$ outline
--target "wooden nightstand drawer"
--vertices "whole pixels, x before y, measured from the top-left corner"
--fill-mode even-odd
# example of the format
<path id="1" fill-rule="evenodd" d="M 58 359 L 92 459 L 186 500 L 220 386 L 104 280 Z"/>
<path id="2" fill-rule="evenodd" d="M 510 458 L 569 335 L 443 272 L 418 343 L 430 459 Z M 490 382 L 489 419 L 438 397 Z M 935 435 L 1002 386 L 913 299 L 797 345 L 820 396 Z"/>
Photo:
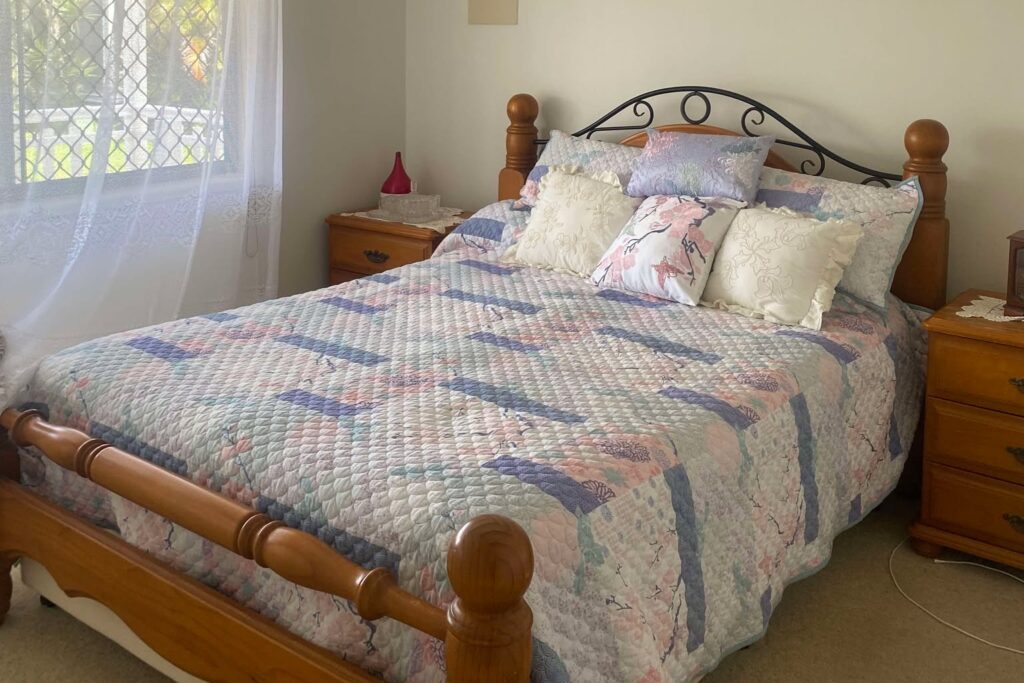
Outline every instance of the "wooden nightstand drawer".
<path id="1" fill-rule="evenodd" d="M 1024 419 L 1014 416 L 935 398 L 928 400 L 925 418 L 925 453 L 929 460 L 985 474 L 1019 484 L 1024 484 Z"/>
<path id="2" fill-rule="evenodd" d="M 936 464 L 929 464 L 924 472 L 926 496 L 922 512 L 922 520 L 926 525 L 961 534 L 1019 552 L 1024 552 L 1024 487 Z"/>
<path id="3" fill-rule="evenodd" d="M 373 219 L 363 214 L 333 214 L 327 218 L 329 229 L 329 264 L 332 284 L 339 284 L 428 259 L 444 238 L 456 228 L 454 223 L 442 232 L 426 227 Z M 469 214 L 463 213 L 460 218 L 466 218 Z"/>
<path id="4" fill-rule="evenodd" d="M 1024 349 L 972 339 L 942 334 L 932 335 L 929 348 L 928 395 L 1017 414 L 1024 415 Z"/>
<path id="5" fill-rule="evenodd" d="M 429 257 L 432 252 L 431 242 L 384 234 L 332 226 L 332 234 L 330 255 L 332 268 L 338 268 L 366 274 L 378 273 L 383 271 L 421 261 Z"/>

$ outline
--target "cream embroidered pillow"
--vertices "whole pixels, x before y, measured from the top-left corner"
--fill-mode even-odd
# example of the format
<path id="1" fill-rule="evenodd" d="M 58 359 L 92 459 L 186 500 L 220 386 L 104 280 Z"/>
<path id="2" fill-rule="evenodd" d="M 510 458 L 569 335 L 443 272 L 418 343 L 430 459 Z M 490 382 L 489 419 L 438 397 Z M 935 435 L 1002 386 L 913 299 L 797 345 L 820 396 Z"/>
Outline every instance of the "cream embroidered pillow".
<path id="1" fill-rule="evenodd" d="M 539 197 L 525 231 L 519 241 L 505 252 L 502 260 L 589 277 L 605 252 L 632 216 L 641 200 L 626 196 L 617 175 L 610 172 L 588 175 L 581 173 L 577 167 L 561 167 L 555 166 L 541 179 Z"/>
<path id="2" fill-rule="evenodd" d="M 834 220 L 820 221 L 788 210 L 758 207 L 739 211 L 717 254 L 702 300 L 703 304 L 782 324 L 799 325 L 817 330 L 821 327 L 822 315 L 830 309 L 836 287 L 843 275 L 844 268 L 851 263 L 864 230 L 854 222 Z"/>

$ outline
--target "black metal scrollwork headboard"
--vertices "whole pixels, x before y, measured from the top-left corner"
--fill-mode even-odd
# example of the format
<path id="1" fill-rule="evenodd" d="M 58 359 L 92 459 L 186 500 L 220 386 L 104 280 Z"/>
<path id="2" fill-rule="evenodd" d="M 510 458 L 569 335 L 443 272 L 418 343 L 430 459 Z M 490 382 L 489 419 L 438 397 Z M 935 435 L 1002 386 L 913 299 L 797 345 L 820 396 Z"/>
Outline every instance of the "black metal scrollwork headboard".
<path id="1" fill-rule="evenodd" d="M 800 141 L 776 139 L 777 144 L 810 152 L 814 157 L 803 161 L 799 166 L 801 173 L 818 176 L 823 174 L 827 159 L 864 175 L 863 184 L 875 183 L 889 187 L 892 181 L 899 182 L 903 175 L 875 170 L 850 161 L 819 143 L 774 110 L 753 98 L 729 90 L 704 86 L 676 86 L 651 91 L 637 96 L 619 105 L 591 124 L 572 134 L 577 137 L 591 138 L 595 133 L 616 131 L 621 132 L 646 130 L 654 124 L 655 109 L 649 100 L 659 96 L 684 93 L 678 108 L 685 123 L 700 125 L 708 121 L 712 113 L 712 102 L 708 95 L 716 96 L 744 103 L 747 107 L 740 116 L 740 128 L 745 135 L 753 137 L 760 134 L 751 128 L 765 124 L 770 118 L 797 137 Z M 641 122 L 627 125 L 604 125 L 629 108 Z M 698 117 L 689 111 L 693 99 L 697 100 L 704 106 Z M 536 145 L 546 144 L 548 140 L 537 139 Z"/>

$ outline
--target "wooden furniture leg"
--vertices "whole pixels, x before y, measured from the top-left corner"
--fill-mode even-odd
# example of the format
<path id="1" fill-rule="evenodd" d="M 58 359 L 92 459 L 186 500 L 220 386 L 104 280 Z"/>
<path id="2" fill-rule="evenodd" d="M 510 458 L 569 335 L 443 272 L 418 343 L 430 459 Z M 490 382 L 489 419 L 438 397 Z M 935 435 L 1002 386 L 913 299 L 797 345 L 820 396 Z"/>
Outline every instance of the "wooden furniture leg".
<path id="1" fill-rule="evenodd" d="M 11 600 L 13 589 L 12 570 L 15 557 L 12 555 L 0 555 L 0 625 L 2 625 L 11 605 Z"/>
<path id="2" fill-rule="evenodd" d="M 943 550 L 942 546 L 917 538 L 911 538 L 911 547 L 917 554 L 929 559 L 934 559 L 940 556 Z"/>
<path id="3" fill-rule="evenodd" d="M 10 608 L 13 589 L 13 582 L 11 574 L 16 555 L 12 553 L 5 553 L 0 550 L 0 625 L 2 625 Z M 0 481 L 8 479 L 16 482 L 20 480 L 20 464 L 16 447 L 0 432 Z"/>

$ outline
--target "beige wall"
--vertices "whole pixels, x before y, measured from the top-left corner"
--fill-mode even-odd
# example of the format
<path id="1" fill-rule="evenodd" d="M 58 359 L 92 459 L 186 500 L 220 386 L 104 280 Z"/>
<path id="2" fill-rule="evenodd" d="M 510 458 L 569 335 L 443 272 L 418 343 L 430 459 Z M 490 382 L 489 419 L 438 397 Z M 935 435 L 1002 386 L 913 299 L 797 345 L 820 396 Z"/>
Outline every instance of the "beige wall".
<path id="1" fill-rule="evenodd" d="M 332 212 L 375 204 L 380 185 L 392 166 L 394 152 L 403 147 L 405 128 L 405 0 L 290 0 L 282 3 L 284 44 L 283 181 L 280 293 L 284 295 L 327 286 L 325 216 Z"/>
<path id="2" fill-rule="evenodd" d="M 497 172 L 504 163 L 504 105 L 510 95 L 524 90 L 537 96 L 542 105 L 542 126 L 572 129 L 584 126 L 624 99 L 647 90 L 670 85 L 716 85 L 761 99 L 836 151 L 864 164 L 898 170 L 903 162 L 902 137 L 905 126 L 916 118 L 933 117 L 945 122 L 951 134 L 949 212 L 952 222 L 950 295 L 969 286 L 1004 288 L 1008 234 L 1024 226 L 1020 210 L 1024 185 L 1024 45 L 1024 1 L 1006 0 L 977 3 L 927 0 L 828 2 L 817 0 L 722 0 L 704 3 L 688 0 L 520 0 L 519 26 L 468 26 L 465 0 L 407 0 L 406 144 L 410 170 L 423 190 L 443 193 L 446 204 L 474 208 L 494 200 Z"/>

